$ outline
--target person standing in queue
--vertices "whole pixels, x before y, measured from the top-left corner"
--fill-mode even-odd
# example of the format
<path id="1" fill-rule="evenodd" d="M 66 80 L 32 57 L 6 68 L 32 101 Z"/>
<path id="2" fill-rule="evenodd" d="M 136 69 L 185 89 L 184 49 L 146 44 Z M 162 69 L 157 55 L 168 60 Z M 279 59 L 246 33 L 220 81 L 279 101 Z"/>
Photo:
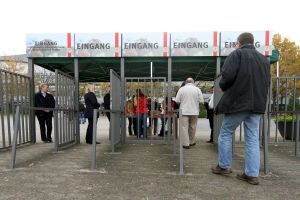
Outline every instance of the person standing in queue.
<path id="1" fill-rule="evenodd" d="M 105 95 L 103 99 L 104 105 L 104 109 L 106 110 L 110 110 L 110 91 L 106 94 Z M 109 121 L 110 121 L 110 112 L 105 112 L 106 115 Z"/>
<path id="2" fill-rule="evenodd" d="M 182 119 L 183 133 L 182 137 L 183 141 L 183 148 L 188 149 L 192 146 L 196 145 L 195 137 L 198 117 L 199 113 L 199 105 L 200 103 L 204 103 L 204 101 L 202 93 L 200 89 L 194 85 L 194 80 L 191 78 L 187 78 L 186 83 L 185 81 L 185 86 L 180 88 L 177 93 L 176 98 L 176 103 L 180 103 L 180 109 L 182 109 Z"/>
<path id="3" fill-rule="evenodd" d="M 134 104 L 135 110 L 137 114 L 138 134 L 138 138 L 147 138 L 147 123 L 148 105 L 148 98 L 144 95 L 140 89 L 137 89 L 136 91 L 136 95 L 134 99 Z"/>
<path id="4" fill-rule="evenodd" d="M 88 126 L 86 134 L 86 143 L 88 144 L 92 144 L 93 142 L 93 120 L 97 120 L 98 119 L 93 119 L 93 111 L 94 109 L 98 109 L 100 106 L 100 104 L 98 102 L 95 94 L 92 85 L 89 85 L 88 90 L 88 91 L 84 96 L 85 103 L 86 107 L 85 112 L 85 118 L 88 118 Z M 99 117 L 99 113 L 97 111 L 97 118 Z M 100 144 L 101 143 L 96 141 L 96 144 Z"/>
<path id="5" fill-rule="evenodd" d="M 222 175 L 232 173 L 232 139 L 236 129 L 244 121 L 245 153 L 245 166 L 243 172 L 237 175 L 237 178 L 250 184 L 259 185 L 260 158 L 259 135 L 260 118 L 266 111 L 267 98 L 270 81 L 270 62 L 266 57 L 257 51 L 254 45 L 254 36 L 250 33 L 246 32 L 239 35 L 237 39 L 237 49 L 230 54 L 226 59 L 222 68 L 221 77 L 219 84 L 220 88 L 224 93 L 215 108 L 216 114 L 224 113 L 224 117 L 220 131 L 218 142 L 218 162 L 217 166 L 212 168 L 212 173 Z"/>
<path id="6" fill-rule="evenodd" d="M 40 127 L 41 140 L 45 143 L 52 142 L 52 136 L 51 138 L 52 128 L 52 123 L 53 111 L 50 111 L 49 108 L 55 108 L 55 101 L 54 96 L 48 93 L 49 85 L 47 84 L 43 84 L 40 86 L 40 90 L 39 92 L 35 94 L 35 107 L 42 108 L 46 108 L 43 110 L 36 110 L 36 112 L 35 113 L 38 119 Z M 47 136 L 46 133 L 46 126 L 47 128 Z"/>

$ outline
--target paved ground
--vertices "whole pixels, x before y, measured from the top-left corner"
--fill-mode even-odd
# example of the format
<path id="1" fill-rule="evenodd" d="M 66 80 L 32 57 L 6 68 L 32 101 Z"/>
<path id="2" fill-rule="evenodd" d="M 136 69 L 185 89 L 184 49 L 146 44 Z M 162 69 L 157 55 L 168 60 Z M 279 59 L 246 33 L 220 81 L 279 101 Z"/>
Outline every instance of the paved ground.
<path id="1" fill-rule="evenodd" d="M 235 175 L 243 169 L 243 145 L 235 145 L 234 174 L 225 177 L 216 175 L 210 173 L 210 167 L 215 165 L 217 161 L 216 146 L 204 143 L 208 138 L 209 129 L 205 120 L 200 120 L 198 124 L 197 144 L 194 148 L 184 151 L 185 161 L 185 176 L 178 176 L 178 155 L 173 155 L 170 145 L 125 145 L 116 150 L 120 153 L 111 154 L 107 137 L 108 125 L 105 119 L 101 119 L 98 128 L 100 133 L 98 138 L 103 143 L 97 146 L 97 170 L 90 171 L 90 158 L 91 146 L 83 143 L 66 149 L 57 153 L 53 151 L 53 144 L 47 144 L 39 143 L 18 148 L 16 169 L 12 170 L 7 169 L 10 154 L 9 150 L 0 152 L 0 199 L 34 199 L 38 200 L 45 199 L 110 199 L 114 200 L 131 199 L 143 200 L 162 199 L 180 199 L 184 200 L 191 199 L 300 199 L 300 158 L 293 157 L 293 150 L 291 145 L 279 146 L 271 145 L 270 154 L 271 174 L 265 176 L 261 171 L 260 186 L 253 186 L 235 179 Z M 82 125 L 82 142 L 83 142 L 86 125 Z"/>

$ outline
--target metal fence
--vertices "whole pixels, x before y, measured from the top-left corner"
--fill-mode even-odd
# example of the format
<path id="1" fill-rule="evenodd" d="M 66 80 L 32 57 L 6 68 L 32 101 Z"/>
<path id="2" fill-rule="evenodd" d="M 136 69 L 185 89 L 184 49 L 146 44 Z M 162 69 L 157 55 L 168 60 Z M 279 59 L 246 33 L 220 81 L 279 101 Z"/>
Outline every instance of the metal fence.
<path id="1" fill-rule="evenodd" d="M 55 83 L 56 101 L 55 108 L 58 109 L 54 113 L 54 122 L 55 120 L 54 126 L 56 137 L 55 143 L 57 148 L 70 144 L 75 142 L 76 128 L 76 123 L 78 123 L 78 119 L 76 119 L 75 98 L 75 85 L 74 78 L 60 71 L 56 70 L 55 73 L 55 79 L 56 79 Z"/>
<path id="2" fill-rule="evenodd" d="M 147 99 L 147 107 L 149 111 L 145 114 L 147 117 L 147 125 L 146 136 L 138 134 L 139 130 L 134 131 L 134 126 L 132 132 L 137 132 L 136 135 L 129 136 L 125 139 L 127 143 L 161 143 L 170 142 L 171 138 L 169 132 L 172 126 L 169 122 L 173 121 L 171 114 L 169 117 L 167 113 L 161 111 L 169 103 L 165 101 L 167 92 L 166 87 L 166 77 L 126 77 L 125 80 L 126 85 L 126 89 L 125 93 L 127 98 L 124 100 L 127 102 L 126 105 L 130 102 L 134 107 L 134 100 L 138 100 L 138 98 L 134 99 L 134 97 L 139 96 L 137 89 L 141 91 Z M 127 116 L 128 120 L 132 120 L 133 125 L 135 122 L 137 127 L 142 126 L 141 121 L 138 114 L 134 113 L 126 113 L 126 118 Z M 136 109 L 140 110 L 139 109 L 141 105 L 137 103 Z M 160 131 L 162 131 L 161 137 L 157 137 Z"/>
<path id="3" fill-rule="evenodd" d="M 15 168 L 16 158 L 16 154 L 18 142 L 17 141 L 20 136 L 21 132 L 20 133 L 21 125 L 21 110 L 25 109 L 35 111 L 39 110 L 43 110 L 46 108 L 33 107 L 25 106 L 27 107 L 23 108 L 24 105 L 20 104 L 14 104 L 15 109 L 15 113 L 13 114 L 14 122 L 13 126 L 11 140 L 12 138 L 11 146 L 12 150 L 11 153 L 11 157 L 10 161 L 9 166 L 11 169 Z M 64 136 L 65 134 L 65 136 L 67 135 L 63 132 L 59 132 L 59 130 L 55 128 L 54 133 L 54 147 L 56 151 L 58 151 L 60 146 L 61 147 L 65 145 L 59 143 Z M 58 116 L 58 113 L 64 112 L 65 113 L 69 113 L 74 112 L 73 110 L 61 108 L 47 108 L 51 111 L 53 111 L 55 116 Z M 56 117 L 55 118 L 54 122 L 55 127 L 58 127 L 57 122 L 58 124 L 58 121 Z M 71 145 L 71 142 L 66 143 Z M 75 143 L 74 139 L 72 142 Z"/>
<path id="4" fill-rule="evenodd" d="M 18 135 L 17 144 L 23 144 L 31 142 L 31 134 L 29 128 L 29 109 L 30 103 L 29 92 L 29 82 L 30 80 L 28 76 L 23 75 L 1 69 L 0 70 L 0 129 L 2 133 L 0 137 L 0 149 L 11 147 L 12 141 L 13 127 L 15 123 L 14 115 L 16 111 L 15 104 L 21 105 L 19 112 L 20 112 L 20 128 L 18 129 L 19 133 Z"/>
<path id="5" fill-rule="evenodd" d="M 118 74 L 112 70 L 110 70 L 110 75 L 111 93 L 110 91 L 111 99 L 111 106 L 110 119 L 111 117 L 110 124 L 110 135 L 112 152 L 114 152 L 117 145 L 121 143 L 121 132 L 122 128 L 121 126 L 121 122 L 122 116 L 121 118 L 122 113 L 121 104 L 121 80 Z"/>
<path id="6" fill-rule="evenodd" d="M 169 116 L 173 116 L 171 118 L 174 122 L 178 120 L 178 128 L 176 123 L 172 123 L 172 126 L 170 127 L 170 131 L 172 134 L 172 143 L 168 143 L 173 145 L 172 146 L 173 155 L 178 156 L 179 170 L 179 175 L 183 175 L 184 173 L 184 162 L 183 147 L 182 136 L 183 132 L 182 119 L 182 112 L 180 108 L 179 110 L 177 110 L 171 111 Z M 91 148 L 91 169 L 94 170 L 98 167 L 96 166 L 97 160 L 97 159 L 96 152 L 97 154 L 96 147 L 96 141 L 98 129 L 97 128 L 97 120 L 93 120 L 93 142 Z M 97 118 L 97 113 L 100 112 L 104 113 L 107 112 L 114 113 L 118 112 L 122 113 L 118 110 L 100 110 L 94 109 L 93 112 L 93 119 Z M 115 144 L 116 143 L 115 138 L 116 137 L 111 137 L 111 144 Z M 115 146 L 111 145 L 112 154 L 113 153 L 115 152 Z M 177 118 L 178 115 L 178 119 Z"/>
<path id="7" fill-rule="evenodd" d="M 261 117 L 260 130 L 260 143 L 264 153 L 264 169 L 265 173 L 269 173 L 269 151 L 268 153 L 269 144 L 275 143 L 277 145 L 283 144 L 289 146 L 294 146 L 294 154 L 296 157 L 299 153 L 299 143 L 300 133 L 299 129 L 300 109 L 300 77 L 272 77 L 268 97 L 266 113 Z M 236 130 L 235 134 L 233 136 L 233 154 L 234 152 L 235 144 L 244 143 L 244 133 L 243 122 Z M 214 143 L 218 143 L 218 138 L 224 115 L 215 115 L 214 120 Z M 216 106 L 222 96 L 222 93 L 219 89 L 219 84 L 220 76 L 215 81 L 215 89 L 214 87 L 215 97 L 214 104 Z"/>

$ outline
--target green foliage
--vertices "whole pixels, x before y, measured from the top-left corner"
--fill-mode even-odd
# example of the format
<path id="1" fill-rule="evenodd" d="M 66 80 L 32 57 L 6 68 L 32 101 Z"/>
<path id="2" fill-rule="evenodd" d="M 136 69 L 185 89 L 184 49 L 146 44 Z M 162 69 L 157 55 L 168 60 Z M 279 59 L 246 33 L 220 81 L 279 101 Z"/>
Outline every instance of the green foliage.
<path id="1" fill-rule="evenodd" d="M 296 116 L 294 115 L 280 115 L 277 117 L 277 121 L 280 122 L 286 122 L 284 121 L 288 122 L 291 122 L 296 121 Z M 275 119 L 276 121 L 276 116 Z"/>
<path id="2" fill-rule="evenodd" d="M 205 108 L 203 104 L 200 104 L 200 110 L 198 118 L 206 118 L 207 117 L 207 113 Z"/>

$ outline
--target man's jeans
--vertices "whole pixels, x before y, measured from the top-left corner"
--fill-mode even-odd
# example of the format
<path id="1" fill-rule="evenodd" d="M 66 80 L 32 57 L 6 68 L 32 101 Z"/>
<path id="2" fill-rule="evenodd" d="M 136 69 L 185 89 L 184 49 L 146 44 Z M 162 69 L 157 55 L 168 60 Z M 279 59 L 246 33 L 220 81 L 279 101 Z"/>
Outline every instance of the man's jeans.
<path id="1" fill-rule="evenodd" d="M 219 166 L 222 168 L 231 168 L 232 162 L 232 136 L 234 133 L 236 128 L 244 121 L 245 141 L 245 149 L 246 147 L 245 156 L 245 175 L 251 176 L 258 177 L 259 173 L 260 163 L 259 135 L 260 114 L 254 114 L 247 112 L 239 112 L 241 113 L 225 114 L 224 118 L 220 132 L 218 143 L 219 155 Z"/>

